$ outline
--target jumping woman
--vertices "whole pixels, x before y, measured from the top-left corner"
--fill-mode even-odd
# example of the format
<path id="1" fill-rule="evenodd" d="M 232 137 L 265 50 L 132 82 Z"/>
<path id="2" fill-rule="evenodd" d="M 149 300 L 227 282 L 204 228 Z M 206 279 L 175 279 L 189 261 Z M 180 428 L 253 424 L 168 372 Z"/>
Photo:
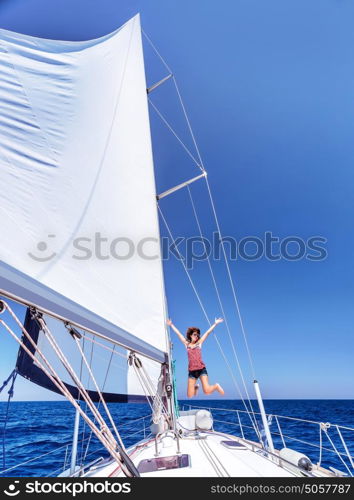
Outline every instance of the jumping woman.
<path id="1" fill-rule="evenodd" d="M 224 321 L 222 318 L 217 318 L 212 326 L 200 338 L 200 329 L 196 327 L 189 327 L 186 334 L 186 339 L 175 326 L 170 319 L 166 322 L 174 331 L 187 349 L 188 359 L 188 368 L 189 372 L 188 377 L 187 396 L 190 398 L 197 395 L 199 386 L 196 382 L 200 378 L 203 390 L 205 394 L 211 394 L 217 390 L 220 394 L 224 394 L 224 391 L 218 383 L 211 385 L 209 385 L 207 370 L 201 356 L 201 347 L 203 343 L 218 324 Z"/>

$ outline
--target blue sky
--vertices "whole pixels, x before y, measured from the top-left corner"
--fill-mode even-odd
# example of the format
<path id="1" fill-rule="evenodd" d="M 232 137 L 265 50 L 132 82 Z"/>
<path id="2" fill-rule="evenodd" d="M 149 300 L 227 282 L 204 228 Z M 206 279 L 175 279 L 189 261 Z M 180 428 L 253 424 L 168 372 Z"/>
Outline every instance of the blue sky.
<path id="1" fill-rule="evenodd" d="M 180 87 L 207 171 L 223 234 L 238 239 L 253 235 L 263 240 L 267 231 L 280 238 L 295 236 L 306 240 L 314 235 L 326 238 L 327 259 L 320 261 L 269 261 L 264 258 L 254 261 L 236 260 L 231 267 L 258 380 L 265 398 L 353 398 L 354 315 L 353 310 L 353 181 L 354 61 L 353 3 L 345 0 L 209 0 L 151 0 L 138 2 L 133 0 L 51 0 L 2 0 L 0 4 L 0 22 L 2 28 L 42 37 L 75 40 L 95 38 L 112 31 L 140 11 L 143 27 L 174 72 Z M 159 192 L 198 174 L 198 170 L 151 110 L 156 178 Z M 165 265 L 166 286 L 170 315 L 183 332 L 190 325 L 198 325 L 202 330 L 208 327 L 180 264 L 171 258 Z M 160 202 L 175 236 L 198 235 L 187 191 L 182 191 Z M 248 381 L 252 380 L 223 262 L 215 262 L 215 268 L 233 336 Z M 151 96 L 191 149 L 192 144 L 170 81 Z M 212 336 L 203 349 L 211 381 L 220 381 L 230 399 L 238 396 Z M 197 263 L 192 273 L 211 319 L 220 314 L 206 263 Z M 215 230 L 204 182 L 192 185 L 192 192 L 206 236 Z M 180 397 L 185 397 L 187 363 L 184 349 L 176 339 L 174 352 L 177 363 L 178 390 Z M 1 331 L 5 347 L 1 352 L 0 375 L 2 381 L 11 370 L 17 354 L 13 344 Z M 166 71 L 147 45 L 146 50 L 147 77 L 149 84 L 166 75 Z M 46 399 L 52 396 L 19 379 L 15 399 Z M 219 326 L 216 334 L 234 366 L 225 326 Z"/>

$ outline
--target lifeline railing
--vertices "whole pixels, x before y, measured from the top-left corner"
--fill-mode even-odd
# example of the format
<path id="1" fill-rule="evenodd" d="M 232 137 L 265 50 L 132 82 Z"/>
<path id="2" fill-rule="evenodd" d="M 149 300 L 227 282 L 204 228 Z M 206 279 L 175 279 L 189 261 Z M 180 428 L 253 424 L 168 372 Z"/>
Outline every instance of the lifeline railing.
<path id="1" fill-rule="evenodd" d="M 315 461 L 314 449 L 318 449 L 317 464 L 320 467 L 324 461 L 329 468 L 337 474 L 354 476 L 354 428 L 342 425 L 333 424 L 298 418 L 274 414 L 267 414 L 268 422 L 270 427 L 274 420 L 277 430 L 271 429 L 272 437 L 276 445 L 282 445 L 283 448 L 288 447 L 289 442 L 295 442 L 300 444 L 300 451 L 308 454 L 313 461 Z M 213 419 L 215 431 L 218 424 L 227 425 L 238 428 L 243 439 L 250 439 L 256 437 L 257 442 L 259 440 L 255 433 L 254 427 L 245 423 L 246 411 L 237 409 L 223 408 L 183 404 L 181 409 L 206 409 L 213 412 Z M 317 433 L 319 439 L 318 443 L 310 442 L 303 438 L 301 439 L 291 434 L 295 430 L 306 434 L 305 426 L 311 425 L 316 426 L 311 433 L 311 437 Z M 339 461 L 341 466 L 345 468 L 345 472 L 337 469 L 328 464 L 333 461 L 328 459 L 329 454 L 335 455 Z M 214 417 L 216 412 L 230 413 L 236 416 L 234 421 L 223 420 Z M 326 438 L 331 447 L 324 446 L 324 438 Z M 350 441 L 352 445 L 348 445 L 349 437 L 343 435 L 351 433 Z M 303 427 L 295 429 L 295 424 L 299 424 Z M 260 413 L 254 412 L 255 415 L 260 416 Z"/>
<path id="2" fill-rule="evenodd" d="M 43 468 L 39 461 L 42 461 L 46 468 L 49 468 L 51 464 L 58 463 L 60 459 L 55 457 L 58 452 L 63 461 L 61 465 L 48 475 L 47 477 L 57 476 L 64 473 L 70 469 L 70 465 L 72 442 L 70 441 L 52 450 L 6 468 L 0 471 L 0 476 L 11 476 L 16 473 L 27 477 L 32 467 L 32 472 L 36 472 L 34 468 Z M 150 426 L 152 414 L 149 414 L 119 425 L 123 438 L 128 441 L 134 436 L 140 435 L 144 439 L 150 435 Z M 95 446 L 94 450 L 85 453 L 83 463 L 78 455 L 78 466 L 75 472 L 76 477 L 94 465 L 98 466 L 100 462 L 105 460 L 108 457 L 99 456 L 86 463 L 87 458 L 107 451 L 103 446 Z M 78 441 L 78 445 L 85 446 L 89 445 L 92 437 L 90 435 Z M 133 425 L 135 430 L 137 422 L 141 422 L 141 428 L 131 433 L 129 427 Z M 148 419 L 148 424 L 145 423 Z M 127 443 L 128 447 L 131 444 Z M 35 441 L 32 443 L 35 445 Z"/>

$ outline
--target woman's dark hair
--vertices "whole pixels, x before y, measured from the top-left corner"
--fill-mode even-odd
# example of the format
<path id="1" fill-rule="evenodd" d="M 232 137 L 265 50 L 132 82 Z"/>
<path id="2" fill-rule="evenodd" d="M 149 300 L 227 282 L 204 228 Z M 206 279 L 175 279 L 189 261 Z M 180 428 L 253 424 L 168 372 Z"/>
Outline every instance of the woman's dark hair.
<path id="1" fill-rule="evenodd" d="M 186 334 L 186 338 L 190 343 L 191 341 L 191 337 L 193 333 L 197 333 L 199 338 L 200 338 L 200 329 L 196 327 L 189 327 Z"/>

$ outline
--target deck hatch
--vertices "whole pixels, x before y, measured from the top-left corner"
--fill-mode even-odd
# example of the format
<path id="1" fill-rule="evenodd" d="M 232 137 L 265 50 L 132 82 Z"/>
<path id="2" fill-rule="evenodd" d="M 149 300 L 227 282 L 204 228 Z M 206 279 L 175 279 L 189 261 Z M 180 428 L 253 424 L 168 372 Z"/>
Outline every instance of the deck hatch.
<path id="1" fill-rule="evenodd" d="M 226 447 L 228 448 L 235 449 L 240 449 L 247 450 L 248 448 L 244 444 L 237 441 L 231 440 L 223 440 L 225 441 L 221 441 L 221 444 Z"/>
<path id="2" fill-rule="evenodd" d="M 187 454 L 183 454 L 181 455 L 177 455 L 164 457 L 160 457 L 149 459 L 145 459 L 140 462 L 138 466 L 138 472 L 143 473 L 154 472 L 162 470 L 178 469 L 190 466 L 190 456 Z"/>

